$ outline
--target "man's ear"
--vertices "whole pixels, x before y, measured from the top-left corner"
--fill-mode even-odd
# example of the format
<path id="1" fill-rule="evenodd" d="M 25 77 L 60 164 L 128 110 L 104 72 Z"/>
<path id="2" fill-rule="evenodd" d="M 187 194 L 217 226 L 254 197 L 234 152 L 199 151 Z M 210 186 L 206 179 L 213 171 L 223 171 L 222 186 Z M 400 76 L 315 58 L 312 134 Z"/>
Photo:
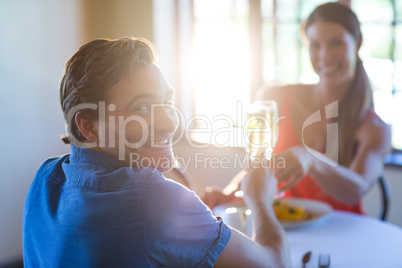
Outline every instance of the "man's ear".
<path id="1" fill-rule="evenodd" d="M 82 112 L 78 112 L 75 116 L 75 122 L 78 128 L 81 133 L 86 139 L 89 142 L 98 142 L 98 127 L 97 123 L 92 120 L 87 119 L 83 117 L 83 113 Z"/>

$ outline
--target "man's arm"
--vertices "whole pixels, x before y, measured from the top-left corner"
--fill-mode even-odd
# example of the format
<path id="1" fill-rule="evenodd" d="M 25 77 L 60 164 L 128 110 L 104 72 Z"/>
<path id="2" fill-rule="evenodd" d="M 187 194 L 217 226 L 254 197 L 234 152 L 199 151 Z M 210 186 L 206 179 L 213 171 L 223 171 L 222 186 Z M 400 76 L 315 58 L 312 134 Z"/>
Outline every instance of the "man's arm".
<path id="1" fill-rule="evenodd" d="M 255 228 L 255 232 L 252 239 L 250 239 L 235 229 L 232 229 L 232 234 L 228 243 L 215 264 L 215 267 L 261 267 L 290 267 L 290 260 L 289 251 L 285 233 L 282 227 L 276 218 L 272 207 L 273 197 L 276 191 L 276 180 L 268 170 L 261 168 L 251 169 L 244 178 L 242 182 L 242 189 L 244 193 L 244 198 L 247 205 L 252 211 L 252 215 Z"/>

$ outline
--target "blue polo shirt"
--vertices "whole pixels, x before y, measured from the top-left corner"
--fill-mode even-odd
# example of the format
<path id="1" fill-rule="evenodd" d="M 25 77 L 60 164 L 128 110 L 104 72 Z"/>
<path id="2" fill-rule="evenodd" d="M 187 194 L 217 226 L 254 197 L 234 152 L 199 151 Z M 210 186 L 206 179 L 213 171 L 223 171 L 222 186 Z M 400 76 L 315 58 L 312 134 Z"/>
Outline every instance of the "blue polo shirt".
<path id="1" fill-rule="evenodd" d="M 47 159 L 40 167 L 29 190 L 26 200 L 23 217 L 23 250 L 25 267 L 206 267 L 213 266 L 229 240 L 231 232 L 221 219 L 213 216 L 210 211 L 193 192 L 179 184 L 164 178 L 160 172 L 150 168 L 136 169 L 125 167 L 117 160 L 105 154 L 89 149 L 71 145 L 71 154 L 56 158 Z"/>

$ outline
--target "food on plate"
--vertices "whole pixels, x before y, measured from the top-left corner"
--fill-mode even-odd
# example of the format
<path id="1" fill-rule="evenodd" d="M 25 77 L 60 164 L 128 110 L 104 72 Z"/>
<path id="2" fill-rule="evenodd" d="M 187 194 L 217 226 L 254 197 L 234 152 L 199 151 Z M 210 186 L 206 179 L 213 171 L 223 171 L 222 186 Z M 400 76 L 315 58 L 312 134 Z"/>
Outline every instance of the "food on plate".
<path id="1" fill-rule="evenodd" d="M 307 219 L 311 216 L 310 215 L 302 206 L 295 206 L 290 204 L 290 203 L 283 199 L 278 199 L 274 201 L 273 205 L 274 211 L 278 220 L 281 221 L 298 221 L 302 220 Z"/>

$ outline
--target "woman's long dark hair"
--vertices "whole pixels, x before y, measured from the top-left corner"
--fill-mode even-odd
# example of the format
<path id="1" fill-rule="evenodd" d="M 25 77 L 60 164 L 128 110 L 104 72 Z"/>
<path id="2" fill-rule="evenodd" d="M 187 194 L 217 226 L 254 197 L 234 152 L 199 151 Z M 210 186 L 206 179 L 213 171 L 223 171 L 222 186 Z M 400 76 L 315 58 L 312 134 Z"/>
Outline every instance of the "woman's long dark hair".
<path id="1" fill-rule="evenodd" d="M 355 134 L 357 129 L 367 113 L 373 109 L 372 89 L 366 72 L 360 57 L 357 57 L 355 76 L 348 89 L 346 94 L 339 102 L 338 110 L 339 126 L 339 139 L 338 148 L 327 147 L 327 150 L 338 150 L 339 159 L 333 159 L 343 166 L 348 166 L 351 162 L 356 151 Z M 363 37 L 360 28 L 360 23 L 355 13 L 349 7 L 344 4 L 335 2 L 331 2 L 318 6 L 310 15 L 307 20 L 305 30 L 315 22 L 321 20 L 338 24 L 345 28 L 354 38 L 357 41 Z M 334 155 L 330 151 L 329 155 Z"/>

